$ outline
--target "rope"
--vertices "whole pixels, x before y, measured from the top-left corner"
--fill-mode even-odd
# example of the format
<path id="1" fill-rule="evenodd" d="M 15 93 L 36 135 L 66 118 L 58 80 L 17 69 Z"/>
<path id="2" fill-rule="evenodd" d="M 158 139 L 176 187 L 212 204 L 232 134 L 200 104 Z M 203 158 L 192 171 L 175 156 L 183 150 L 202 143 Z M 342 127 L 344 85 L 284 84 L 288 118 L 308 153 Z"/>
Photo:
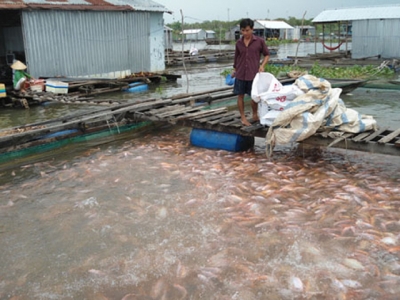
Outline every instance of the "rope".
<path id="1" fill-rule="evenodd" d="M 331 51 L 338 49 L 344 42 L 343 40 L 341 43 L 334 47 L 330 47 L 324 44 L 323 40 L 322 42 L 321 42 L 323 46 L 327 49 Z"/>
<path id="2" fill-rule="evenodd" d="M 271 158 L 272 156 L 275 145 L 275 138 L 272 126 L 270 126 L 268 131 L 267 132 L 265 140 L 266 146 L 266 154 L 267 158 Z"/>

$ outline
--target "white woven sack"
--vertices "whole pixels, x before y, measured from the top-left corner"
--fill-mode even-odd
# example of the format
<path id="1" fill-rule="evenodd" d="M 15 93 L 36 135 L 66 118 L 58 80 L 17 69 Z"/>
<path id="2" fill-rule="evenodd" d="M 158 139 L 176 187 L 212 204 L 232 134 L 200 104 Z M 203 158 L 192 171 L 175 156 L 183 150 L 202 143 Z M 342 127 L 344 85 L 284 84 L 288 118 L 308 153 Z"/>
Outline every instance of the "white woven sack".
<path id="1" fill-rule="evenodd" d="M 288 86 L 283 86 L 280 92 L 272 93 L 268 92 L 262 95 L 262 99 L 261 100 L 266 102 L 271 109 L 279 110 L 283 110 L 286 106 L 286 105 L 299 96 L 303 94 L 304 94 L 304 92 L 294 85 L 286 85 Z"/>
<path id="2" fill-rule="evenodd" d="M 277 128 L 267 134 L 269 139 L 273 139 L 274 144 L 284 144 L 291 143 L 303 140 L 315 133 L 322 124 L 324 120 L 333 110 L 336 106 L 342 89 L 331 89 L 325 96 L 320 99 L 315 99 L 313 94 L 306 102 L 308 93 L 298 98 L 285 110 L 280 114 L 277 117 L 271 126 L 282 126 Z M 311 112 L 314 107 L 316 108 L 313 113 Z M 271 143 L 271 140 L 266 142 Z M 300 98 L 304 98 L 301 101 Z"/>
<path id="3" fill-rule="evenodd" d="M 260 72 L 258 73 L 257 73 L 253 81 L 251 94 L 251 98 L 257 103 L 261 100 L 263 95 L 267 93 L 275 93 L 281 91 L 281 90 L 283 86 L 275 77 L 275 76 L 270 73 L 266 72 Z"/>
<path id="4" fill-rule="evenodd" d="M 260 122 L 262 125 L 271 126 L 276 118 L 281 112 L 282 111 L 276 110 L 269 110 L 267 113 L 263 114 L 260 118 Z"/>
<path id="5" fill-rule="evenodd" d="M 260 122 L 260 124 L 264 125 L 268 125 L 264 123 L 263 118 L 268 112 L 269 112 L 270 108 L 269 109 L 268 104 L 262 101 L 261 100 L 258 104 L 258 115 Z"/>
<path id="6" fill-rule="evenodd" d="M 376 120 L 366 117 L 363 116 L 356 111 L 348 108 L 345 113 L 341 116 L 342 123 L 338 128 L 338 130 L 346 132 L 355 133 L 363 132 L 365 131 L 372 130 L 376 130 L 377 128 Z"/>

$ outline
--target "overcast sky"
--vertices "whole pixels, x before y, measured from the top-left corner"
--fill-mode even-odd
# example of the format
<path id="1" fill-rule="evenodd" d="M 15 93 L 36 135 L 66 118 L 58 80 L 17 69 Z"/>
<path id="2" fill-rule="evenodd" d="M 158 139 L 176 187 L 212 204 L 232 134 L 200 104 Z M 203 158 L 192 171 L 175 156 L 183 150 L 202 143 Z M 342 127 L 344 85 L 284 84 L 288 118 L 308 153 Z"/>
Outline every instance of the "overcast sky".
<path id="1" fill-rule="evenodd" d="M 359 7 L 393 5 L 400 5 L 400 0 L 276 0 L 274 1 L 268 0 L 175 0 L 153 0 L 156 2 L 163 5 L 174 14 L 164 14 L 164 19 L 166 24 L 178 21 L 180 22 L 182 17 L 180 11 L 181 9 L 185 18 L 183 22 L 190 23 L 217 20 L 226 21 L 230 21 L 248 17 L 254 19 L 270 19 L 294 17 L 301 19 L 306 12 L 305 19 L 312 19 L 324 10 L 353 7 Z"/>

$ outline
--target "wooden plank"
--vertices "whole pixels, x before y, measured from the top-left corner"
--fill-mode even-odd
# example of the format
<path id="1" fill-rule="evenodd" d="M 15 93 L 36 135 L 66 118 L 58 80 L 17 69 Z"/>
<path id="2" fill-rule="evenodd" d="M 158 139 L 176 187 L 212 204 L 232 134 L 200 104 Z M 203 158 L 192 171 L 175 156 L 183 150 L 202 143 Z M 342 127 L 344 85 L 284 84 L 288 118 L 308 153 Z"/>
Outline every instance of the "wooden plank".
<path id="1" fill-rule="evenodd" d="M 327 148 L 331 147 L 336 144 L 344 140 L 344 141 L 348 138 L 354 135 L 352 134 L 354 133 L 346 133 L 341 136 L 337 138 L 327 146 Z"/>
<path id="2" fill-rule="evenodd" d="M 243 126 L 242 129 L 243 131 L 248 132 L 252 132 L 258 130 L 262 128 L 265 128 L 265 126 L 257 122 L 258 123 L 255 123 L 250 126 Z"/>
<path id="3" fill-rule="evenodd" d="M 400 135 L 400 129 L 398 129 L 394 131 L 388 135 L 384 137 L 379 140 L 378 139 L 378 143 L 382 144 L 387 143 L 395 138 Z"/>
<path id="4" fill-rule="evenodd" d="M 231 126 L 232 127 L 239 128 L 244 127 L 240 120 L 240 118 L 238 118 L 238 119 L 227 122 L 221 123 L 219 125 L 227 127 Z"/>
<path id="5" fill-rule="evenodd" d="M 394 145 L 388 144 L 382 144 L 371 142 L 368 143 L 354 142 L 350 139 L 342 139 L 336 144 L 332 145 L 332 148 L 339 148 L 347 150 L 351 150 L 383 154 L 398 156 L 400 155 L 400 148 L 395 147 Z M 300 143 L 301 144 L 305 144 L 313 146 L 318 146 L 327 147 L 332 140 L 332 139 L 325 138 L 313 135 Z"/>
<path id="6" fill-rule="evenodd" d="M 199 122 L 197 120 L 198 117 L 202 117 L 201 113 L 203 112 L 199 112 L 194 114 L 186 115 L 181 117 L 177 117 L 178 120 L 186 118 L 187 119 L 189 119 L 194 122 L 198 124 Z M 209 116 L 215 115 L 219 115 L 223 113 L 225 111 L 210 111 L 206 114 Z"/>
<path id="7" fill-rule="evenodd" d="M 198 102 L 203 101 L 209 103 L 211 100 L 212 99 L 209 93 L 207 94 L 203 94 L 196 96 L 191 96 L 183 98 L 173 100 L 172 103 L 177 104 L 179 104 L 184 103 L 193 105 Z"/>
<path id="8" fill-rule="evenodd" d="M 364 132 L 357 135 L 352 139 L 353 141 L 358 142 L 362 141 L 365 137 L 367 137 L 373 133 L 373 131 L 368 131 L 370 132 Z"/>
<path id="9" fill-rule="evenodd" d="M 0 130 L 0 133 L 4 131 L 6 131 L 20 129 L 24 130 L 25 128 L 46 125 L 51 124 L 62 123 L 75 118 L 93 115 L 96 115 L 102 112 L 111 111 L 117 110 L 117 109 L 125 107 L 129 107 L 136 104 L 129 103 L 125 103 L 123 104 L 114 106 L 100 109 L 88 112 L 83 113 L 81 112 L 77 113 L 73 113 L 60 118 L 44 121 L 34 123 L 26 124 L 22 126 L 18 126 L 10 128 L 8 128 Z M 145 103 L 151 101 L 155 101 L 154 97 L 149 99 L 147 99 L 140 102 L 138 103 Z"/>
<path id="10" fill-rule="evenodd" d="M 229 111 L 222 115 L 210 116 L 204 117 L 206 118 L 199 119 L 196 121 L 200 122 L 215 122 L 215 124 L 216 124 L 220 123 L 220 119 L 226 117 L 230 116 L 229 120 L 230 119 L 237 117 L 237 113 Z M 213 123 L 209 123 L 211 124 Z"/>
<path id="11" fill-rule="evenodd" d="M 79 116 L 75 120 L 63 123 L 56 122 L 46 127 L 10 135 L 2 136 L 0 138 L 0 143 L 3 143 L 12 141 L 14 144 L 19 143 L 22 141 L 27 141 L 31 139 L 45 134 L 67 129 L 80 128 L 85 122 L 92 121 L 97 119 L 101 120 L 106 121 L 114 117 L 115 114 L 119 114 L 124 112 L 128 112 L 132 110 L 132 106 L 128 106 L 115 110 L 110 110 L 96 114 Z M 136 106 L 150 105 L 147 103 L 143 103 Z"/>
<path id="12" fill-rule="evenodd" d="M 240 119 L 240 115 L 238 115 L 237 119 L 227 122 L 224 122 L 219 125 L 226 126 L 233 126 L 237 128 L 243 127 L 247 127 L 242 124 Z M 249 121 L 251 119 L 250 115 L 248 114 L 250 113 L 246 113 L 246 117 Z"/>
<path id="13" fill-rule="evenodd" d="M 175 116 L 177 115 L 181 115 L 190 112 L 199 111 L 199 109 L 198 108 L 188 107 L 184 107 L 181 109 L 173 110 L 169 112 L 166 112 L 161 114 L 155 115 L 160 119 L 162 119 Z M 190 115 L 185 116 L 188 117 L 190 117 Z"/>
<path id="14" fill-rule="evenodd" d="M 363 142 L 369 142 L 371 141 L 378 136 L 388 129 L 387 127 L 383 128 L 382 128 L 376 131 L 372 134 L 363 140 Z"/>
<path id="15" fill-rule="evenodd" d="M 148 109 L 153 109 L 157 107 L 162 107 L 170 103 L 171 103 L 171 101 L 170 99 L 166 100 L 165 99 L 163 100 L 157 100 L 153 102 L 145 103 L 143 103 L 136 105 L 131 106 L 132 110 L 133 110 L 136 112 L 142 112 L 150 110 Z"/>
<path id="16" fill-rule="evenodd" d="M 224 88 L 220 88 L 208 91 L 206 93 L 204 92 L 202 92 L 189 93 L 179 94 L 171 97 L 172 101 L 173 100 L 181 98 L 184 98 L 192 96 L 193 97 L 197 95 L 202 95 L 211 93 L 216 92 L 231 90 L 233 88 L 231 87 L 222 87 Z"/>
<path id="17" fill-rule="evenodd" d="M 230 113 L 223 115 L 218 119 L 216 120 L 212 120 L 206 122 L 209 123 L 211 125 L 222 123 L 229 121 L 233 119 L 237 119 L 240 115 L 237 111 L 236 113 Z"/>
<path id="18" fill-rule="evenodd" d="M 201 123 L 203 123 L 214 120 L 218 120 L 222 117 L 221 116 L 220 114 L 213 114 L 215 115 L 211 114 L 213 115 L 208 115 L 204 117 L 198 118 L 196 118 L 196 122 Z"/>
<path id="19" fill-rule="evenodd" d="M 173 111 L 171 110 L 176 110 L 181 109 L 187 107 L 183 105 L 174 104 L 176 105 L 164 106 L 157 108 L 153 108 L 145 112 L 146 114 L 151 115 L 164 114 L 162 113 Z"/>
<path id="20" fill-rule="evenodd" d="M 226 106 L 221 108 L 210 110 L 204 110 L 200 111 L 197 113 L 191 115 L 191 120 L 196 120 L 205 116 L 209 116 L 217 114 L 225 113 L 227 110 Z"/>

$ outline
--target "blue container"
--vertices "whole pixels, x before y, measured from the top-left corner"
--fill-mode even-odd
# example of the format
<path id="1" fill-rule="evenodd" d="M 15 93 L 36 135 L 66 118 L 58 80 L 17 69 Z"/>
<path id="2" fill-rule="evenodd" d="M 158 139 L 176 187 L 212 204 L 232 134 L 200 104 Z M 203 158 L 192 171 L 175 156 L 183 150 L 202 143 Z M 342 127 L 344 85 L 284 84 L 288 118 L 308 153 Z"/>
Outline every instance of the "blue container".
<path id="1" fill-rule="evenodd" d="M 129 84 L 129 88 L 128 88 L 124 91 L 130 92 L 134 92 L 132 93 L 146 91 L 148 90 L 148 85 L 142 82 L 137 82 Z"/>
<path id="2" fill-rule="evenodd" d="M 246 151 L 254 146 L 254 137 L 250 136 L 244 136 L 236 134 L 220 132 L 211 130 L 193 128 L 190 135 L 190 141 L 192 145 L 199 147 L 213 149 L 225 150 L 233 152 Z"/>

